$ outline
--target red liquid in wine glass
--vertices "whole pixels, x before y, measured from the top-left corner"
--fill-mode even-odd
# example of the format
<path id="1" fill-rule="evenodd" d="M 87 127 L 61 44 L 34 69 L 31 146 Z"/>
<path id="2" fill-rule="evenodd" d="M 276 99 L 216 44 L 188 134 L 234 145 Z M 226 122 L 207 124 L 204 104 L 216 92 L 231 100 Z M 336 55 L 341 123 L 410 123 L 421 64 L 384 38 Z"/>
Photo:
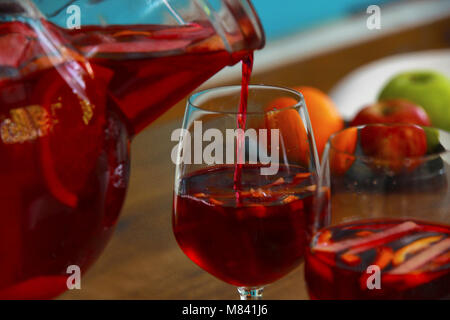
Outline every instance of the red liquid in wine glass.
<path id="1" fill-rule="evenodd" d="M 123 202 L 128 181 L 129 157 L 129 136 L 138 132 L 185 95 L 226 65 L 239 61 L 246 53 L 229 54 L 211 30 L 199 23 L 178 27 L 150 26 L 134 26 L 86 27 L 66 33 L 50 23 L 43 21 L 48 30 L 64 44 L 69 59 L 61 61 L 47 55 L 33 29 L 19 21 L 0 24 L 0 156 L 2 163 L 0 170 L 0 201 L 2 208 L 0 212 L 0 299 L 52 298 L 66 290 L 67 270 L 68 265 L 78 265 L 83 273 L 100 254 L 111 234 Z M 86 97 L 77 95 L 61 76 L 61 70 L 80 76 L 80 81 L 84 84 Z M 68 48 L 73 45 L 88 58 L 93 72 L 79 72 L 83 67 L 83 57 Z"/>
<path id="2" fill-rule="evenodd" d="M 450 226 L 440 225 L 411 220 L 364 220 L 323 229 L 316 234 L 311 247 L 305 254 L 305 274 L 311 299 L 444 299 L 450 297 Z M 370 264 L 379 266 L 381 273 L 380 289 L 369 289 L 367 283 L 368 279 L 374 272 L 367 273 L 367 268 Z M 370 278 L 368 282 L 373 283 Z"/>
<path id="3" fill-rule="evenodd" d="M 281 166 L 277 175 L 270 176 L 260 175 L 260 166 L 243 164 L 241 180 L 240 201 L 237 205 L 234 188 L 234 166 L 223 165 L 195 172 L 180 181 L 179 194 L 174 198 L 173 227 L 175 236 L 180 247 L 189 258 L 202 268 L 223 281 L 238 286 L 259 286 L 271 283 L 286 275 L 301 263 L 306 243 L 306 217 L 312 214 L 313 180 L 304 168 L 292 166 Z"/>

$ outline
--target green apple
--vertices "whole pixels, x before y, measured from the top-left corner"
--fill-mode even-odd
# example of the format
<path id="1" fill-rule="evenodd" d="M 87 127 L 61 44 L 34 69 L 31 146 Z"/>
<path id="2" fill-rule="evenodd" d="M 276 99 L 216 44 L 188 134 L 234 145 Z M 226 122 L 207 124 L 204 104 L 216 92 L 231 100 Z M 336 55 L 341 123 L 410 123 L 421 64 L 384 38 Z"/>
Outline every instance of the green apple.
<path id="1" fill-rule="evenodd" d="M 450 81 L 446 76 L 434 71 L 422 70 L 424 71 L 414 71 L 401 73 L 393 77 L 385 86 L 379 95 L 378 100 L 401 98 L 409 100 L 423 107 L 427 113 L 431 121 L 433 126 L 450 131 Z"/>

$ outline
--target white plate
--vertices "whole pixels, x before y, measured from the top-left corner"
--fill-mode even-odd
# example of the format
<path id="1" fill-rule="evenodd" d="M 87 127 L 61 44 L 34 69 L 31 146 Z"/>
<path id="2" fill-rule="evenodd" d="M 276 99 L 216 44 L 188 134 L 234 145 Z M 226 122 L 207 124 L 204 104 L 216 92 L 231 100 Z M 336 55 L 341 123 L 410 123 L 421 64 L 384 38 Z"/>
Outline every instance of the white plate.
<path id="1" fill-rule="evenodd" d="M 402 71 L 421 70 L 425 69 L 438 71 L 450 78 L 450 49 L 440 50 L 426 51 L 403 54 L 396 55 L 381 59 L 361 67 L 353 71 L 343 78 L 330 92 L 331 97 L 338 107 L 339 111 L 345 119 L 350 119 L 365 105 L 375 102 L 378 95 L 383 86 L 395 75 Z"/>

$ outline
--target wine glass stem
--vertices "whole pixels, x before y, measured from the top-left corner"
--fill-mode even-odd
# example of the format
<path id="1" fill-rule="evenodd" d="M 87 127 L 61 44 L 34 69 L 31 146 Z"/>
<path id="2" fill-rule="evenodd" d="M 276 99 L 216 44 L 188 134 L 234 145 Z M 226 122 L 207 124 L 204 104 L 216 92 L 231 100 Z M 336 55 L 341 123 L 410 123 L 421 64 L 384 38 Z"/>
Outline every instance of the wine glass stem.
<path id="1" fill-rule="evenodd" d="M 243 300 L 261 300 L 263 296 L 263 293 L 264 287 L 254 287 L 250 288 L 244 287 L 238 287 L 238 291 L 240 295 L 240 299 Z"/>

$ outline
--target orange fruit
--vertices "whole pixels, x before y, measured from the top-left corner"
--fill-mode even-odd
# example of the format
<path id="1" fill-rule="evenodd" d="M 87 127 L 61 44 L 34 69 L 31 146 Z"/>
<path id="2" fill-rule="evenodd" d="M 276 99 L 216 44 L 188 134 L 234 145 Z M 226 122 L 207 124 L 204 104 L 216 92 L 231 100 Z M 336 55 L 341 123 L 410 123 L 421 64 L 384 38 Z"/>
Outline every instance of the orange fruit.
<path id="1" fill-rule="evenodd" d="M 277 99 L 268 110 L 273 110 L 266 114 L 266 128 L 269 129 L 268 136 L 269 134 L 268 141 L 270 147 L 270 129 L 279 129 L 279 138 L 281 142 L 279 159 L 284 159 L 280 156 L 285 155 L 290 163 L 296 163 L 307 167 L 309 163 L 309 147 L 307 134 L 300 115 L 297 110 L 285 107 L 285 109 L 277 107 L 280 99 Z M 293 99 L 287 106 L 293 106 L 297 102 Z M 283 101 L 287 103 L 289 101 Z M 271 150 L 273 153 L 275 150 Z"/>
<path id="2" fill-rule="evenodd" d="M 338 111 L 336 106 L 329 96 L 318 89 L 306 86 L 300 86 L 293 89 L 302 93 L 304 97 L 312 127 L 319 156 L 321 156 L 330 135 L 344 128 L 344 122 Z M 286 135 L 293 131 L 286 128 L 285 132 L 281 131 L 285 136 L 285 141 L 290 141 L 296 138 L 299 144 L 298 148 L 303 155 L 307 154 L 307 146 L 306 140 L 299 142 L 298 138 L 306 139 L 305 127 L 301 126 L 303 132 L 299 132 L 297 128 L 291 137 Z M 274 100 L 270 104 L 267 110 L 281 109 L 294 106 L 296 102 L 295 98 L 283 97 Z M 292 117 L 291 119 L 286 115 L 279 115 L 283 118 L 276 122 L 283 126 L 292 127 L 294 124 L 286 124 L 294 121 L 298 121 L 301 117 Z"/>

